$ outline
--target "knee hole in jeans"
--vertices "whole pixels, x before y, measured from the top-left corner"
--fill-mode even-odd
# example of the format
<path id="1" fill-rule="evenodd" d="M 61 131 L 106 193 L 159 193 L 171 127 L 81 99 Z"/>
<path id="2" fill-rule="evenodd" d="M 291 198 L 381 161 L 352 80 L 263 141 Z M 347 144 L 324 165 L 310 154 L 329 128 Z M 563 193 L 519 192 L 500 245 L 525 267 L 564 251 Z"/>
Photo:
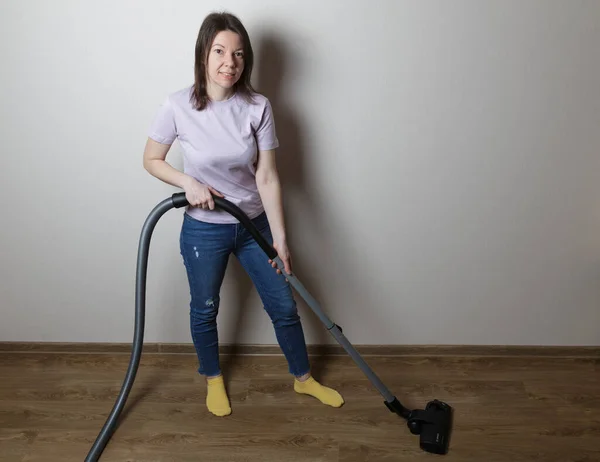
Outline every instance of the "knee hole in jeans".
<path id="1" fill-rule="evenodd" d="M 219 304 L 220 300 L 218 296 L 209 296 L 211 297 L 197 298 L 191 303 L 190 311 L 195 318 L 207 321 L 212 321 L 216 318 Z"/>

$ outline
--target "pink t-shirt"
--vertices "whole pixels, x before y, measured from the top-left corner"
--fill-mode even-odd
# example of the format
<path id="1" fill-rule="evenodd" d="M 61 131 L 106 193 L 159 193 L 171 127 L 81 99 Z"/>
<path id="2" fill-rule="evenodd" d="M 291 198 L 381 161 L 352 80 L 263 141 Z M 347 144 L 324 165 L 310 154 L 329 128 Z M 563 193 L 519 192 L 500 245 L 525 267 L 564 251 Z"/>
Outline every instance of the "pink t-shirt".
<path id="1" fill-rule="evenodd" d="M 224 101 L 211 101 L 205 110 L 198 111 L 193 108 L 190 102 L 192 87 L 187 87 L 169 95 L 160 107 L 150 127 L 149 137 L 160 143 L 171 144 L 178 138 L 183 151 L 184 172 L 202 183 L 210 186 L 223 194 L 227 200 L 237 205 L 251 218 L 260 215 L 264 210 L 255 179 L 257 155 L 258 151 L 274 149 L 279 146 L 270 102 L 265 96 L 255 93 L 254 104 L 247 102 L 237 94 Z M 199 220 L 214 223 L 237 223 L 237 219 L 221 209 L 205 210 L 199 207 L 187 207 L 186 213 Z"/>

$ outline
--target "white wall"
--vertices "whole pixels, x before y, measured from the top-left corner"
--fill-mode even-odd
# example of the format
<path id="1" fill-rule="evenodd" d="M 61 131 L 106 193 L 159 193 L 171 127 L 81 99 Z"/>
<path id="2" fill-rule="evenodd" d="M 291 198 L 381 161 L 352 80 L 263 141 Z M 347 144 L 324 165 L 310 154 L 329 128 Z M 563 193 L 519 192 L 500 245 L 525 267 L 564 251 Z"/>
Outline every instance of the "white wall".
<path id="1" fill-rule="evenodd" d="M 201 19 L 211 10 L 225 8 L 239 15 L 249 29 L 258 59 L 254 82 L 273 102 L 282 146 L 280 156 L 290 236 L 298 275 L 355 344 L 600 344 L 600 301 L 600 1 L 340 1 L 172 1 L 13 1 L 3 2 L 0 18 L 2 163 L 0 189 L 2 201 L 0 300 L 2 341 L 131 342 L 132 335 L 136 254 L 141 225 L 154 205 L 177 190 L 149 176 L 142 168 L 142 153 L 150 121 L 165 95 L 191 83 L 194 45 Z M 182 209 L 165 214 L 154 232 L 149 265 L 146 342 L 189 342 L 187 282 L 177 246 Z M 248 279 L 233 260 L 224 285 L 220 329 L 222 342 L 275 343 L 275 335 Z M 309 343 L 332 341 L 301 300 L 300 305 Z M 181 168 L 178 146 L 169 159 Z"/>

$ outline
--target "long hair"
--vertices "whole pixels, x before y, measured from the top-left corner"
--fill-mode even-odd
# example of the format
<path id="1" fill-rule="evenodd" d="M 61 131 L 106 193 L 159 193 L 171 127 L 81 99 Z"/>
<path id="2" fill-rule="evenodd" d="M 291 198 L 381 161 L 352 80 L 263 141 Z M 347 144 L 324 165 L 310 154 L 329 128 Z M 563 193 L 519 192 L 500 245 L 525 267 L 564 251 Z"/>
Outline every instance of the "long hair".
<path id="1" fill-rule="evenodd" d="M 190 100 L 196 110 L 203 110 L 211 100 L 207 94 L 206 67 L 209 51 L 215 37 L 219 32 L 227 30 L 238 34 L 242 40 L 244 49 L 244 68 L 241 76 L 234 86 L 234 91 L 250 102 L 252 102 L 255 91 L 251 83 L 251 78 L 254 61 L 254 56 L 248 32 L 240 21 L 235 15 L 225 12 L 215 12 L 208 15 L 201 25 L 195 46 L 194 85 Z"/>

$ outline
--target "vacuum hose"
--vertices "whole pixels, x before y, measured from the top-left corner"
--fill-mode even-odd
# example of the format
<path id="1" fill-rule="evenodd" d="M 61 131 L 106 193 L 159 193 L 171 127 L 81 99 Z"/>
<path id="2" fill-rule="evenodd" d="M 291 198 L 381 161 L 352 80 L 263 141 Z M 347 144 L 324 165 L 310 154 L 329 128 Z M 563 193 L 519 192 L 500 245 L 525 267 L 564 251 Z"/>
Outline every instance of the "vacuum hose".
<path id="1" fill-rule="evenodd" d="M 135 297 L 135 326 L 132 350 L 130 361 L 120 392 L 111 412 L 87 456 L 85 462 L 94 462 L 98 461 L 116 427 L 117 422 L 129 395 L 138 369 L 143 347 L 143 341 L 145 322 L 145 308 L 146 280 L 150 242 L 155 227 L 160 218 L 168 211 L 173 208 L 180 208 L 189 205 L 184 193 L 175 193 L 170 197 L 160 202 L 149 214 L 142 228 L 138 249 Z M 213 195 L 215 206 L 226 211 L 236 218 L 245 226 L 268 256 L 272 259 L 277 257 L 277 252 L 265 239 L 253 224 L 247 215 L 238 207 L 232 203 L 220 197 Z"/>
<path id="2" fill-rule="evenodd" d="M 389 410 L 407 420 L 407 424 L 412 434 L 420 436 L 420 448 L 427 452 L 445 455 L 448 449 L 452 418 L 452 408 L 447 404 L 438 400 L 430 401 L 423 410 L 411 410 L 402 405 L 377 376 L 344 335 L 341 327 L 329 319 L 318 303 L 293 274 L 284 274 L 290 283 L 302 297 L 332 335 L 347 352 L 378 390 L 384 398 L 384 403 Z M 189 205 L 184 192 L 174 194 L 156 205 L 146 219 L 141 232 L 138 250 L 135 297 L 135 326 L 131 357 L 124 381 L 116 401 L 105 423 L 86 457 L 84 462 L 97 462 L 116 428 L 117 422 L 133 385 L 142 353 L 145 322 L 145 308 L 146 280 L 150 242 L 153 231 L 160 218 L 172 208 L 179 208 Z M 236 205 L 220 197 L 213 195 L 215 206 L 227 212 L 237 219 L 247 229 L 269 258 L 277 263 L 282 268 L 283 264 L 276 251 L 266 240 L 247 215 Z"/>

